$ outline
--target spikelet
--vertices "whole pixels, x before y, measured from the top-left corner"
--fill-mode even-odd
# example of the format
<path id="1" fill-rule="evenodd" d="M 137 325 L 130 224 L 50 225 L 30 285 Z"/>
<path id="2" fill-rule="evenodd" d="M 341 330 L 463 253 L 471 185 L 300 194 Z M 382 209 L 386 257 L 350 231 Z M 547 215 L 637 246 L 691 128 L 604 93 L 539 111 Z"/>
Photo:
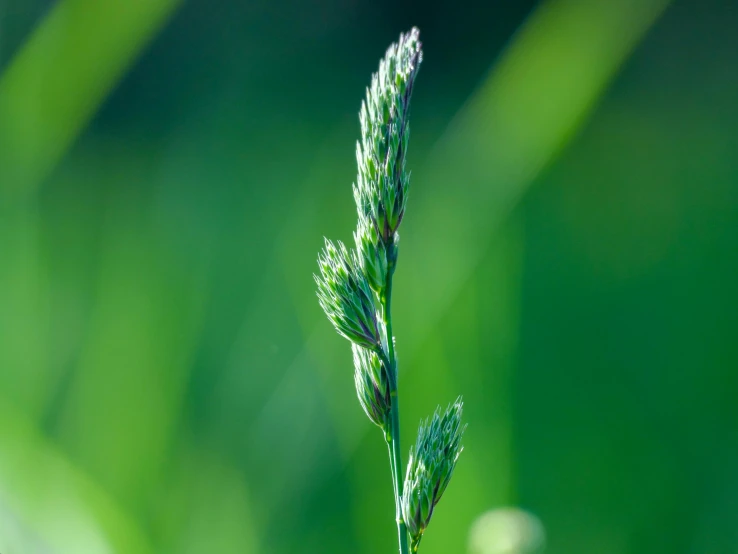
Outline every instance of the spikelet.
<path id="1" fill-rule="evenodd" d="M 373 423 L 386 431 L 391 407 L 390 384 L 390 377 L 387 368 L 376 352 L 370 351 L 360 346 L 354 344 L 352 347 L 355 371 L 354 375 L 357 395 L 364 411 Z"/>
<path id="2" fill-rule="evenodd" d="M 390 46 L 373 77 L 360 110 L 361 140 L 357 145 L 358 176 L 353 190 L 359 216 L 368 218 L 385 244 L 389 246 L 395 241 L 394 236 L 403 218 L 407 200 L 410 175 L 404 166 L 409 139 L 409 106 L 414 83 L 422 60 L 422 54 L 418 28 L 413 28 L 409 33 L 401 35 L 398 43 Z"/>
<path id="3" fill-rule="evenodd" d="M 339 241 L 337 245 L 326 239 L 324 249 L 319 257 L 320 275 L 314 276 L 317 285 L 319 302 L 328 318 L 340 334 L 352 342 L 373 350 L 381 349 L 381 335 L 374 295 L 355 252 L 349 250 Z"/>
<path id="4" fill-rule="evenodd" d="M 411 538 L 412 551 L 416 552 L 421 538 L 431 519 L 434 508 L 441 498 L 452 476 L 458 458 L 462 450 L 461 441 L 465 427 L 461 425 L 463 403 L 460 397 L 442 413 L 437 409 L 430 420 L 421 423 L 416 444 L 411 450 L 407 468 L 401 505 L 404 520 Z"/>

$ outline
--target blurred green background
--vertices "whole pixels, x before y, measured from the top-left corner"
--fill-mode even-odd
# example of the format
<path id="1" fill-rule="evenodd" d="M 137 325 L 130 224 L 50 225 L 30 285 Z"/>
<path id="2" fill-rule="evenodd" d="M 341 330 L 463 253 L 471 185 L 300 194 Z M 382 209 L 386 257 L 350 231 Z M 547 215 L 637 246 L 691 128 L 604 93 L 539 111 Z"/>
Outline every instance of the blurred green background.
<path id="1" fill-rule="evenodd" d="M 486 554 L 738 553 L 738 3 L 713 0 L 550 0 L 542 2 L 238 1 L 117 0 L 0 0 L 0 553 L 390 553 L 397 549 L 386 447 L 354 397 L 350 349 L 320 313 L 312 279 L 323 236 L 349 241 L 355 218 L 351 193 L 360 100 L 386 46 L 414 24 L 420 27 L 426 58 L 414 93 L 409 163 L 413 176 L 393 300 L 401 373 L 402 431 L 406 453 L 419 420 L 462 393 L 466 402 L 466 448 L 420 552 Z"/>

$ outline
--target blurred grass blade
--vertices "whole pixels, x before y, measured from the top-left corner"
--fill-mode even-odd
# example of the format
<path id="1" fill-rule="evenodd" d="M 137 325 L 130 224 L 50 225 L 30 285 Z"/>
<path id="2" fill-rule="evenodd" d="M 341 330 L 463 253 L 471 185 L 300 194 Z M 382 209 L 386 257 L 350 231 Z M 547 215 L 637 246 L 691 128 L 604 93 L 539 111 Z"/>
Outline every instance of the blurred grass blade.
<path id="1" fill-rule="evenodd" d="M 584 123 L 607 86 L 630 53 L 668 4 L 668 0 L 554 0 L 542 5 L 530 18 L 505 52 L 488 79 L 458 115 L 415 180 L 419 183 L 432 183 L 434 195 L 417 195 L 418 206 L 403 238 L 403 271 L 398 272 L 398 284 L 414 298 L 405 300 L 414 306 L 414 322 L 410 347 L 415 349 L 479 262 L 491 234 L 540 172 L 561 150 Z M 433 255 L 421 247 L 421 243 L 434 245 Z M 424 302 L 431 293 L 436 301 Z"/>
<path id="2" fill-rule="evenodd" d="M 30 191 L 46 176 L 91 118 L 107 95 L 120 79 L 127 68 L 179 4 L 180 0 L 133 0 L 102 2 L 95 0 L 61 0 L 56 4 L 15 57 L 0 79 L 0 197 L 14 197 Z"/>
<path id="3" fill-rule="evenodd" d="M 139 200 L 118 195 L 114 200 L 117 211 L 111 218 L 103 235 L 94 306 L 86 339 L 58 416 L 59 441 L 127 508 L 143 509 L 151 497 L 153 488 L 165 466 L 182 411 L 182 405 L 202 322 L 202 314 L 207 298 L 205 269 L 183 266 L 182 260 L 168 250 L 153 226 L 147 226 L 136 204 Z"/>
<path id="4" fill-rule="evenodd" d="M 216 552 L 220 554 L 254 554 L 263 550 L 259 546 L 257 530 L 258 514 L 252 501 L 246 477 L 243 471 L 205 445 L 188 440 L 177 449 L 171 470 L 163 478 L 164 484 L 163 493 L 154 516 L 159 538 L 157 546 L 160 553 L 185 554 L 199 554 L 203 552 Z"/>
<path id="5" fill-rule="evenodd" d="M 49 320 L 51 307 L 48 260 L 43 243 L 44 238 L 37 210 L 22 210 L 7 218 L 0 218 L 0 251 L 2 255 L 0 266 L 0 366 L 0 388 L 4 395 L 14 399 L 17 407 L 24 410 L 25 414 L 36 419 L 40 418 L 58 380 L 59 372 L 51 372 Z"/>
<path id="6" fill-rule="evenodd" d="M 110 554 L 117 552 L 132 554 L 145 554 L 153 552 L 146 538 L 132 520 L 101 489 L 51 445 L 22 414 L 4 400 L 0 399 L 0 512 L 0 548 L 11 548 L 7 541 L 19 549 L 7 552 L 47 553 Z"/>

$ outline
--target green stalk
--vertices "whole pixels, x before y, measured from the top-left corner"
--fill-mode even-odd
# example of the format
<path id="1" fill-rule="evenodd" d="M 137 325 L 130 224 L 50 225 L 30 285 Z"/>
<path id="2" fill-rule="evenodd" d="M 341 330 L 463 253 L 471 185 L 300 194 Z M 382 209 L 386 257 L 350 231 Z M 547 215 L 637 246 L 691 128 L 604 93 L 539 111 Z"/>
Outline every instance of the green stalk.
<path id="1" fill-rule="evenodd" d="M 393 448 L 393 441 L 391 435 L 391 429 L 389 429 L 385 436 L 388 449 L 393 489 L 393 493 L 395 501 L 396 515 L 401 512 L 400 502 L 398 496 L 397 486 L 398 478 L 395 464 Z M 398 528 L 398 539 L 400 542 L 400 547 L 402 550 L 402 537 L 401 532 Z M 399 554 L 405 554 L 401 549 Z"/>
<path id="2" fill-rule="evenodd" d="M 407 531 L 402 515 L 401 506 L 401 498 L 403 493 L 402 458 L 400 447 L 399 400 L 397 386 L 398 376 L 392 329 L 391 308 L 392 281 L 396 260 L 397 253 L 396 246 L 391 245 L 387 247 L 388 264 L 385 291 L 382 301 L 383 315 L 387 333 L 390 377 L 390 388 L 391 404 L 389 438 L 390 462 L 392 473 L 396 510 L 396 520 L 398 532 L 399 554 L 409 554 Z"/>

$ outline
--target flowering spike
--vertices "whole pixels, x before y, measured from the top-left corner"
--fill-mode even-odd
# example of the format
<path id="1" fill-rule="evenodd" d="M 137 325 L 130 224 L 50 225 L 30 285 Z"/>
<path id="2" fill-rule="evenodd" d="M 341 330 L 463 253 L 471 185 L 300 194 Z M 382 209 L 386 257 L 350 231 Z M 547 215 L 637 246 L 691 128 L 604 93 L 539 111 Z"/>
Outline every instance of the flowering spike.
<path id="1" fill-rule="evenodd" d="M 361 264 L 355 252 L 349 250 L 339 241 L 337 246 L 326 238 L 324 250 L 319 256 L 320 276 L 314 275 L 318 288 L 318 296 L 320 304 L 329 319 L 339 333 L 352 342 L 373 350 L 381 348 L 382 340 L 381 325 L 378 321 L 375 299 L 366 276 L 361 268 Z"/>
<path id="2" fill-rule="evenodd" d="M 358 227 L 354 234 L 358 259 L 362 270 L 367 277 L 369 283 L 372 289 L 381 297 L 384 290 L 388 265 L 386 249 L 375 227 L 367 217 L 360 216 L 359 219 Z"/>
<path id="3" fill-rule="evenodd" d="M 461 425 L 462 404 L 460 398 L 442 414 L 439 409 L 421 425 L 417 441 L 412 450 L 403 482 L 398 394 L 398 360 L 391 315 L 392 282 L 398 255 L 399 228 L 404 216 L 409 190 L 410 172 L 405 168 L 409 139 L 409 112 L 411 95 L 422 59 L 418 30 L 414 28 L 388 49 L 372 79 L 359 113 L 361 139 L 356 143 L 357 177 L 352 189 L 358 214 L 358 224 L 354 234 L 355 250 L 349 250 L 341 243 L 328 242 L 319 257 L 319 275 L 315 276 L 320 304 L 337 331 L 352 342 L 355 387 L 360 404 L 370 420 L 381 428 L 389 448 L 400 554 L 409 554 L 409 541 L 415 553 L 436 506 L 447 486 L 462 448 L 460 444 L 464 429 Z"/>
<path id="4" fill-rule="evenodd" d="M 357 394 L 362 407 L 371 421 L 386 431 L 391 404 L 390 387 L 390 380 L 387 368 L 376 352 L 368 350 L 353 343 L 352 347 L 355 371 L 354 376 Z"/>
<path id="5" fill-rule="evenodd" d="M 408 196 L 409 174 L 404 170 L 409 134 L 409 105 L 414 82 L 423 58 L 418 28 L 413 28 L 409 33 L 401 35 L 399 42 L 390 46 L 379 66 L 379 70 L 373 76 L 360 112 L 362 139 L 357 153 L 358 177 L 353 191 L 360 217 L 366 217 L 372 222 L 385 244 L 390 245 L 403 217 Z"/>
<path id="6" fill-rule="evenodd" d="M 403 518 L 411 538 L 412 550 L 416 552 L 423 534 L 429 523 L 435 507 L 449 483 L 459 456 L 462 450 L 461 441 L 465 428 L 461 423 L 463 403 L 460 397 L 442 413 L 437 409 L 431 419 L 421 423 L 415 447 L 411 447 L 401 502 Z"/>

